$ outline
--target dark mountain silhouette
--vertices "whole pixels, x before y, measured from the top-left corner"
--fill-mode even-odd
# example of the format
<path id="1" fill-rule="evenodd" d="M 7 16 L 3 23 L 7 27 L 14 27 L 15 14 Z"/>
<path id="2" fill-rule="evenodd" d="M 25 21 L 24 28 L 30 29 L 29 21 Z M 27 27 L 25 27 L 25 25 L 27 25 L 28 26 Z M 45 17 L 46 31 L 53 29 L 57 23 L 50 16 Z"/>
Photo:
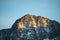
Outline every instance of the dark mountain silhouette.
<path id="1" fill-rule="evenodd" d="M 15 22 L 10 29 L 6 29 L 0 30 L 0 40 L 60 40 L 60 23 L 56 22 L 58 21 L 52 20 L 51 20 L 47 18 L 41 16 L 37 16 L 28 14 L 16 20 Z"/>

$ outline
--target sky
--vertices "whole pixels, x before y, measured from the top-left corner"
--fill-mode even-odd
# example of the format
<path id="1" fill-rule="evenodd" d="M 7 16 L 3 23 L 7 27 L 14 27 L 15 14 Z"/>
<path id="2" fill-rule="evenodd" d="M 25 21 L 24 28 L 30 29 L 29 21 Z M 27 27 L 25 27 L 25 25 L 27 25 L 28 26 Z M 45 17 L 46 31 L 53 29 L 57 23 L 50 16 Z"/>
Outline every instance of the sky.
<path id="1" fill-rule="evenodd" d="M 60 0 L 0 0 L 0 30 L 3 29 L 11 28 L 14 22 L 18 19 L 27 14 L 30 14 L 38 16 L 42 16 L 48 18 L 52 20 L 57 20 L 55 21 L 60 22 Z"/>

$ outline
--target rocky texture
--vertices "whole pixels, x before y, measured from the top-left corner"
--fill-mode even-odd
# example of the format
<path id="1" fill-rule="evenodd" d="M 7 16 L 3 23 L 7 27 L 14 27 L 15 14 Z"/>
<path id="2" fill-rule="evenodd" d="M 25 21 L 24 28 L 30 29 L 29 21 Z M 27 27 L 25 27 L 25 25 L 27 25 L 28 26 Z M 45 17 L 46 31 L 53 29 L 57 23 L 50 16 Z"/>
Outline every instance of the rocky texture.
<path id="1" fill-rule="evenodd" d="M 24 16 L 17 20 L 16 21 L 12 26 L 10 29 L 8 29 L 0 30 L 0 40 L 60 40 L 60 23 L 59 23 L 54 20 L 50 20 L 50 19 L 39 16 L 37 16 L 28 14 Z"/>

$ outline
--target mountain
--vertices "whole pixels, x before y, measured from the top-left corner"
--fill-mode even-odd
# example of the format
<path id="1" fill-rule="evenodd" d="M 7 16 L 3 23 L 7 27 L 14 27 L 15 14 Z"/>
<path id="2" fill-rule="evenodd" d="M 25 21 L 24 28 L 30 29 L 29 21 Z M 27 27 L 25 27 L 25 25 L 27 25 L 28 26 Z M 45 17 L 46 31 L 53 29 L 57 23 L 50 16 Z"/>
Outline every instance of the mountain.
<path id="1" fill-rule="evenodd" d="M 60 40 L 60 23 L 54 20 L 49 19 L 41 16 L 37 16 L 29 14 L 26 14 L 26 15 L 16 20 L 15 22 L 10 29 L 6 29 L 0 30 L 0 40 Z"/>

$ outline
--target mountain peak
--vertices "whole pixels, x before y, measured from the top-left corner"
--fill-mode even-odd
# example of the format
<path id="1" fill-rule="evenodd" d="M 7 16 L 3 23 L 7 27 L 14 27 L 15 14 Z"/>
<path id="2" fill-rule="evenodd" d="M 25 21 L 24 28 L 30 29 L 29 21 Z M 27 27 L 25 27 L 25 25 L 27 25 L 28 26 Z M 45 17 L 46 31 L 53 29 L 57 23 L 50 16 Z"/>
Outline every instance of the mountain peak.
<path id="1" fill-rule="evenodd" d="M 31 16 L 31 14 L 26 14 L 26 16 Z"/>
<path id="2" fill-rule="evenodd" d="M 8 29 L 0 30 L 0 40 L 42 40 L 47 39 L 45 40 L 49 39 L 47 40 L 54 40 L 52 39 L 56 40 L 60 40 L 60 23 L 56 22 L 58 21 L 51 20 L 47 18 L 41 16 L 37 16 L 29 14 L 26 14 L 26 15 L 16 20 L 14 24 L 13 23 L 12 28 Z"/>
<path id="3" fill-rule="evenodd" d="M 46 27 L 48 26 L 51 20 L 47 18 L 45 18 L 41 16 L 37 16 L 29 14 L 27 14 L 21 18 L 16 21 L 18 22 L 14 22 L 16 23 L 11 27 L 16 27 L 18 30 L 26 27 L 32 27 L 36 28 L 41 26 Z M 16 25 L 18 26 L 13 26 Z"/>

